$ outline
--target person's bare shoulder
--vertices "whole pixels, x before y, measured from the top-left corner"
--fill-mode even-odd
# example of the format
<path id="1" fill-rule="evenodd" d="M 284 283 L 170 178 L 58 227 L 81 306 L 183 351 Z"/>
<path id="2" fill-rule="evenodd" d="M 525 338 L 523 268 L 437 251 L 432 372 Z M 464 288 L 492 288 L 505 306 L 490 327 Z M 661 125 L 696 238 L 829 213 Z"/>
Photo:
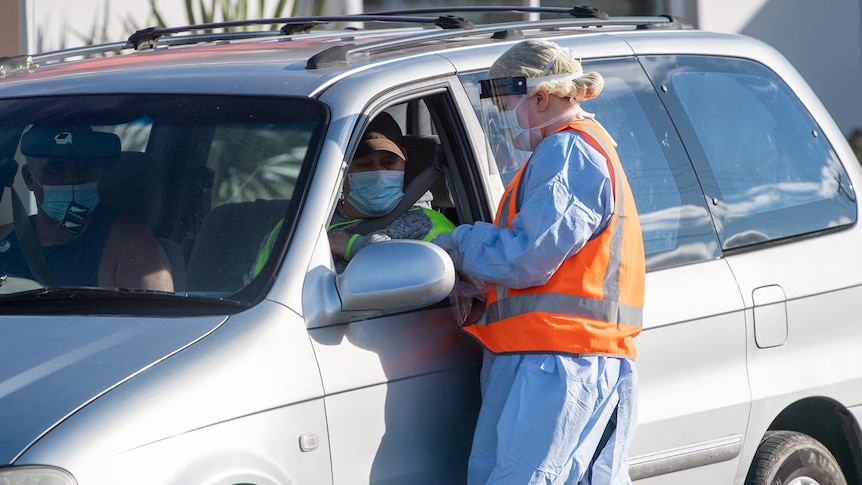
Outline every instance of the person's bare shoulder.
<path id="1" fill-rule="evenodd" d="M 115 220 L 110 230 L 109 238 L 127 239 L 141 237 L 148 239 L 155 239 L 150 229 L 144 224 L 130 217 L 124 215 Z"/>
<path id="2" fill-rule="evenodd" d="M 159 242 L 146 225 L 124 216 L 117 219 L 112 226 L 103 253 L 102 262 L 100 266 L 100 281 L 103 286 L 173 291 L 173 287 L 169 262 Z"/>
<path id="3" fill-rule="evenodd" d="M 120 216 L 113 224 L 110 230 L 103 255 L 120 260 L 148 260 L 154 264 L 163 262 L 162 258 L 166 258 L 157 239 L 146 225 L 136 220 L 126 216 Z"/>

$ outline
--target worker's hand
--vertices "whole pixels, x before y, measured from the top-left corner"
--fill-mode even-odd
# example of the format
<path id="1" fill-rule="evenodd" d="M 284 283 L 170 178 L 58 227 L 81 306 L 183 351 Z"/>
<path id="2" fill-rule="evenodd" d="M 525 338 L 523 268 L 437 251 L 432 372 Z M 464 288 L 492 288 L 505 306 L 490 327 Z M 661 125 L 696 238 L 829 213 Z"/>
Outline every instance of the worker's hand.
<path id="1" fill-rule="evenodd" d="M 450 257 L 456 270 L 460 272 L 463 266 L 463 260 L 457 248 L 457 242 L 452 235 L 452 233 L 444 233 L 434 237 L 430 242 L 442 248 Z"/>
<path id="2" fill-rule="evenodd" d="M 451 310 L 456 321 L 460 326 L 469 325 L 477 322 L 483 314 L 485 309 L 485 299 L 492 286 L 473 278 L 466 277 L 462 274 L 459 274 L 452 291 L 449 296 Z"/>

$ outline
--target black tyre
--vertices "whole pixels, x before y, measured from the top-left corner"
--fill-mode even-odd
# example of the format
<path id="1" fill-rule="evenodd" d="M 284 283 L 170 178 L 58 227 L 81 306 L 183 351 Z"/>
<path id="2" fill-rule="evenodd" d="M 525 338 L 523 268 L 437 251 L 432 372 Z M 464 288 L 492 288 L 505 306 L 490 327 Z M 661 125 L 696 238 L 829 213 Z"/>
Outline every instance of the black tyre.
<path id="1" fill-rule="evenodd" d="M 744 485 L 848 485 L 839 465 L 831 453 L 819 442 L 806 434 L 787 431 L 774 431 L 766 434 L 760 444 Z"/>

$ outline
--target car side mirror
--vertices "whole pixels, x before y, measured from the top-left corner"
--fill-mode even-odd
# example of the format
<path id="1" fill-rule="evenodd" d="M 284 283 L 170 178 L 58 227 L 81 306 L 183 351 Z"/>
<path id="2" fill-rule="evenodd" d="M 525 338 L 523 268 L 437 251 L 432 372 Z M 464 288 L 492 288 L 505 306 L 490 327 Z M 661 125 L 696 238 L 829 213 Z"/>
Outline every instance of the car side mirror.
<path id="1" fill-rule="evenodd" d="M 456 273 L 451 259 L 444 250 L 430 243 L 411 240 L 394 240 L 369 245 L 355 255 L 342 274 L 336 276 L 336 287 L 341 303 L 341 310 L 349 315 L 353 312 L 389 315 L 418 308 L 436 303 L 447 297 L 454 287 Z"/>

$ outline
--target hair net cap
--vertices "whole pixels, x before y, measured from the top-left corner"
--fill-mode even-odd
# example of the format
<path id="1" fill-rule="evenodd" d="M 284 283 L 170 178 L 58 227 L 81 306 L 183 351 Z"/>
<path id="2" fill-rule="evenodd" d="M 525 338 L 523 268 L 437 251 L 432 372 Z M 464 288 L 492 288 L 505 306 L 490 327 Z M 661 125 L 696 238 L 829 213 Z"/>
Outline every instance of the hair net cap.
<path id="1" fill-rule="evenodd" d="M 488 78 L 497 78 L 523 76 L 529 80 L 530 94 L 541 88 L 556 96 L 570 98 L 580 101 L 591 99 L 600 93 L 604 84 L 603 78 L 596 72 L 584 73 L 580 62 L 569 49 L 564 48 L 553 42 L 541 40 L 526 40 L 514 45 L 495 61 L 489 70 Z"/>

